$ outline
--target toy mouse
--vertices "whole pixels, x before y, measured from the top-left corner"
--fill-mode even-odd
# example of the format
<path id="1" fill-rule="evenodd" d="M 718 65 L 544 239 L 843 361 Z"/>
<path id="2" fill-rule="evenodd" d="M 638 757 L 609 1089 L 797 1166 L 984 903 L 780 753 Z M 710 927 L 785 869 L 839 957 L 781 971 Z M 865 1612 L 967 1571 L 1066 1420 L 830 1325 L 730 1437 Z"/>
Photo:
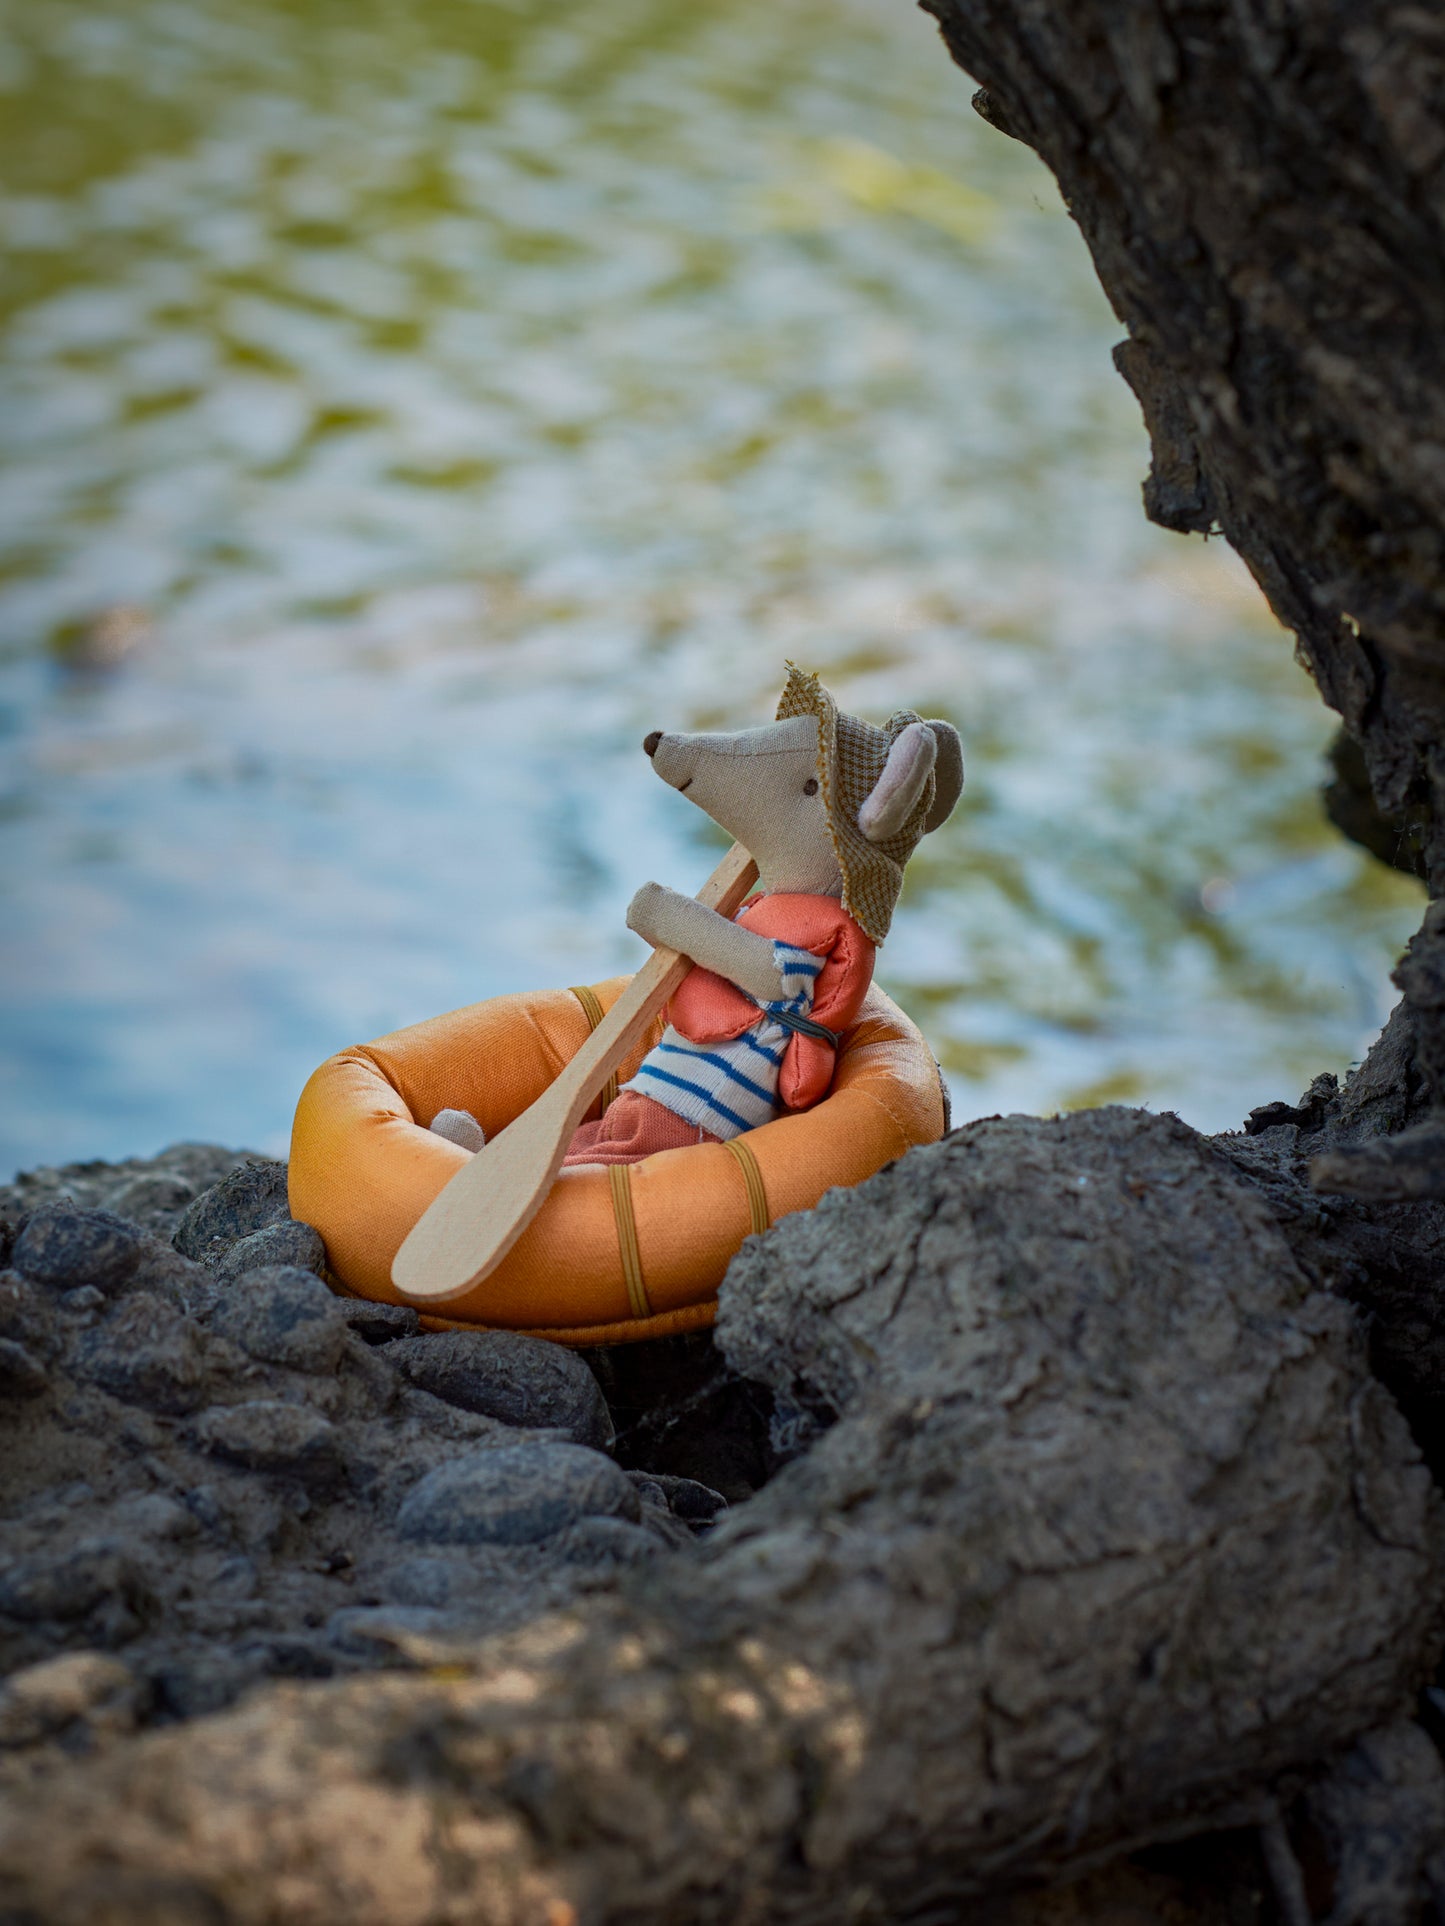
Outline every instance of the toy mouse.
<path id="1" fill-rule="evenodd" d="M 841 711 L 817 678 L 791 665 L 774 723 L 729 734 L 649 733 L 643 745 L 656 773 L 734 837 L 758 864 L 759 889 L 732 921 L 673 889 L 647 882 L 630 901 L 627 924 L 653 946 L 675 949 L 694 964 L 668 1006 L 665 1034 L 600 1119 L 582 1125 L 571 1140 L 563 1167 L 637 1162 L 659 1151 L 725 1140 L 768 1122 L 781 1112 L 807 1109 L 827 1096 L 840 1037 L 855 1019 L 871 981 L 876 948 L 887 935 L 907 862 L 922 836 L 947 820 L 964 786 L 961 744 L 953 726 L 900 710 L 882 729 Z M 468 1112 L 444 1109 L 430 1129 L 472 1151 L 482 1148 L 483 1132 Z"/>

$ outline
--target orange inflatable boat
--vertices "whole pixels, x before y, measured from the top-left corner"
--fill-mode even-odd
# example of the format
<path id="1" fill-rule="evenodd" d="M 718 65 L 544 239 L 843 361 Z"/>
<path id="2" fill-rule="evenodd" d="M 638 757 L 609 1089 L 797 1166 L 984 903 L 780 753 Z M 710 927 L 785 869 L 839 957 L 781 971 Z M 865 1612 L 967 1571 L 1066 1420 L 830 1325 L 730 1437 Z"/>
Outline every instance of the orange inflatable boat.
<path id="1" fill-rule="evenodd" d="M 875 985 L 840 1048 L 831 1093 L 812 1110 L 786 1115 L 731 1141 L 662 1152 L 633 1165 L 563 1171 L 532 1224 L 497 1269 L 441 1316 L 423 1316 L 426 1328 L 506 1328 L 574 1345 L 616 1344 L 693 1329 L 714 1321 L 717 1288 L 742 1239 L 790 1213 L 813 1207 L 830 1187 L 858 1184 L 914 1145 L 937 1141 L 946 1126 L 938 1066 L 917 1028 Z M 425 1022 L 334 1056 L 313 1075 L 300 1098 L 293 1130 L 289 1175 L 291 1211 L 323 1236 L 333 1278 L 345 1290 L 375 1302 L 406 1303 L 391 1283 L 391 1263 L 404 1237 L 469 1154 L 423 1127 L 445 1106 L 470 1110 L 491 1138 L 541 1094 L 623 990 L 628 978 L 594 986 L 501 997 Z M 662 1018 L 618 1074 L 624 1083 L 662 1033 Z"/>

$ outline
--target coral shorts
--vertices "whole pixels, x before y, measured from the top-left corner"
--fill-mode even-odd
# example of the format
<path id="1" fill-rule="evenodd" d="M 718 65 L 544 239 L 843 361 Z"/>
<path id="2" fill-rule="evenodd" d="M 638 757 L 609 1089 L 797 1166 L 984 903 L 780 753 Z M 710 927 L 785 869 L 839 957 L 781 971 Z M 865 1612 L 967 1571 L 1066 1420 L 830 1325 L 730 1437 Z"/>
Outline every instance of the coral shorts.
<path id="1" fill-rule="evenodd" d="M 624 1088 L 599 1119 L 581 1125 L 572 1138 L 562 1166 L 634 1164 L 658 1152 L 723 1141 L 699 1126 L 690 1124 L 655 1100 L 639 1092 Z"/>

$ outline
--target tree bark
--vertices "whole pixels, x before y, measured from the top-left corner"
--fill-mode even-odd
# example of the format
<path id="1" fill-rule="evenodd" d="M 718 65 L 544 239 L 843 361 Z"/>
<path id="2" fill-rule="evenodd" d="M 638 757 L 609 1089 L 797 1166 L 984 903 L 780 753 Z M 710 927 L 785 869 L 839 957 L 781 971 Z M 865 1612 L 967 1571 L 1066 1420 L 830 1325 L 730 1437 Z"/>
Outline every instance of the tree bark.
<path id="1" fill-rule="evenodd" d="M 1055 173 L 1127 336 L 1115 358 L 1141 404 L 1154 448 L 1145 512 L 1169 529 L 1224 533 L 1249 566 L 1329 703 L 1362 749 L 1381 815 L 1419 841 L 1432 897 L 1445 890 L 1445 391 L 1445 10 L 1402 0 L 923 0 L 958 62 L 983 84 L 975 104 L 991 123 L 1034 148 Z M 1414 1013 L 1424 1102 L 1410 1122 L 1445 1105 L 1445 927 L 1428 920 L 1397 978 Z M 1319 1175 L 1332 1189 L 1354 1188 L 1377 1197 L 1439 1194 L 1445 1181 L 1445 1133 L 1434 1119 L 1395 1153 L 1342 1151 Z"/>

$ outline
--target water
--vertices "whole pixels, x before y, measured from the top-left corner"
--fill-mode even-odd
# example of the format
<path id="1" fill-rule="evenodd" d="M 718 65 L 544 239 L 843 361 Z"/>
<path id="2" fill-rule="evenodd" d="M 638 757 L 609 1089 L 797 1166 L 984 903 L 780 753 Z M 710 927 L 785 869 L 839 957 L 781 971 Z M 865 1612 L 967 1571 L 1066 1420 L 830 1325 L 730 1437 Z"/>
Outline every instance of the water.
<path id="1" fill-rule="evenodd" d="M 137 1153 L 187 1135 L 281 1150 L 296 1092 L 317 1061 L 344 1044 L 504 989 L 595 979 L 639 960 L 622 912 L 640 880 L 698 886 L 718 840 L 639 754 L 645 731 L 765 720 L 792 655 L 869 715 L 909 705 L 958 723 L 969 763 L 963 806 L 918 857 L 879 972 L 933 1039 L 962 1116 L 1126 1099 L 1217 1128 L 1359 1055 L 1390 1004 L 1387 970 L 1418 912 L 1416 889 L 1337 840 L 1315 798 L 1329 720 L 1255 591 L 1221 544 L 1166 535 L 1142 521 L 1143 428 L 1107 357 L 1118 331 L 1045 170 L 969 112 L 969 87 L 904 0 L 562 2 L 356 0 L 6 0 L 0 11 L 3 429 L 0 439 L 0 1166 Z"/>

